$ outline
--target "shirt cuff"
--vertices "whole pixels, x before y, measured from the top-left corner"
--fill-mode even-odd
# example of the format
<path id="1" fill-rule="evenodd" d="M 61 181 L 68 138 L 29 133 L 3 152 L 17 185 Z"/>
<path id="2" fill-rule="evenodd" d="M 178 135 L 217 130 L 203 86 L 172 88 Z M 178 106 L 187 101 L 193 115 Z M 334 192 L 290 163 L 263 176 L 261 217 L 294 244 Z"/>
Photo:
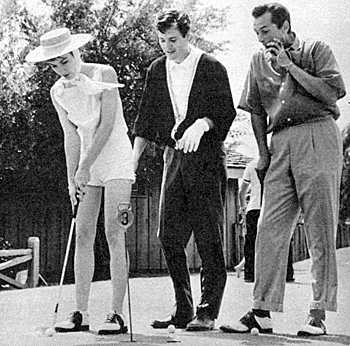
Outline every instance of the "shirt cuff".
<path id="1" fill-rule="evenodd" d="M 203 119 L 197 119 L 196 122 L 200 127 L 203 131 L 204 132 L 205 132 L 209 131 L 210 127 L 208 123 L 205 119 L 201 118 Z"/>

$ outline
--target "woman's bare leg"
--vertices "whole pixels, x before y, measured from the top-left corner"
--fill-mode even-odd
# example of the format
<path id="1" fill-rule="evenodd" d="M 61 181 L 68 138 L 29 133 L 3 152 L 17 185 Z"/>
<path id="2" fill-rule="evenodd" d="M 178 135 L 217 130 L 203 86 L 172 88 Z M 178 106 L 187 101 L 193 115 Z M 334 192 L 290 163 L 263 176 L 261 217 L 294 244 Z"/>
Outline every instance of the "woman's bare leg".
<path id="1" fill-rule="evenodd" d="M 102 189 L 101 187 L 87 186 L 83 200 L 79 206 L 77 215 L 76 232 L 75 268 L 76 309 L 80 311 L 87 311 L 91 284 L 94 272 L 94 250 L 93 246 L 95 241 L 97 221 L 100 209 Z"/>
<path id="2" fill-rule="evenodd" d="M 118 205 L 122 203 L 130 202 L 132 182 L 131 180 L 121 179 L 116 179 L 107 182 L 105 186 L 105 231 L 110 253 L 110 267 L 112 286 L 112 295 L 111 310 L 115 311 L 118 314 L 123 314 L 123 304 L 125 295 L 127 280 L 126 258 L 125 245 L 125 230 L 118 225 L 117 219 Z"/>

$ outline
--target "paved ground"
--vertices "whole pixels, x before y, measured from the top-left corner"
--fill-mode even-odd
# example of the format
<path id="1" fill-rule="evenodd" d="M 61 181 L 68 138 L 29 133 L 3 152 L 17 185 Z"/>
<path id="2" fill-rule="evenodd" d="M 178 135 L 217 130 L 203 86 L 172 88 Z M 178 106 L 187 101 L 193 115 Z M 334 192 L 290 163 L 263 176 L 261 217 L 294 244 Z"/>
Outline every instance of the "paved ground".
<path id="1" fill-rule="evenodd" d="M 279 345 L 297 346 L 304 345 L 316 346 L 350 345 L 350 248 L 338 250 L 339 286 L 339 309 L 337 313 L 328 313 L 326 323 L 328 332 L 327 336 L 316 338 L 301 338 L 296 336 L 297 329 L 305 320 L 311 293 L 310 260 L 294 263 L 296 282 L 287 285 L 285 303 L 285 312 L 281 314 L 273 314 L 275 334 L 269 336 L 263 335 L 237 335 L 221 333 L 218 329 L 211 332 L 192 333 L 179 330 L 174 335 L 175 339 L 166 331 L 152 329 L 149 324 L 154 318 L 164 317 L 172 310 L 173 300 L 172 284 L 169 277 L 130 278 L 132 306 L 133 334 L 133 345 L 163 345 L 172 343 L 185 346 Z M 102 345 L 109 346 L 131 344 L 130 334 L 119 336 L 99 337 L 95 332 L 104 318 L 109 307 L 110 293 L 110 281 L 92 283 L 90 311 L 92 332 L 82 333 L 56 334 L 52 337 L 39 336 L 37 332 L 39 328 L 46 328 L 51 326 L 59 287 L 41 287 L 33 289 L 0 291 L 0 346 L 92 346 Z M 221 314 L 216 323 L 216 327 L 241 317 L 251 306 L 253 284 L 245 283 L 242 278 L 237 278 L 234 273 L 229 273 Z M 62 301 L 59 312 L 59 319 L 64 318 L 68 312 L 74 309 L 74 285 L 68 285 L 63 288 Z M 195 300 L 199 300 L 199 275 L 193 275 L 192 280 Z"/>

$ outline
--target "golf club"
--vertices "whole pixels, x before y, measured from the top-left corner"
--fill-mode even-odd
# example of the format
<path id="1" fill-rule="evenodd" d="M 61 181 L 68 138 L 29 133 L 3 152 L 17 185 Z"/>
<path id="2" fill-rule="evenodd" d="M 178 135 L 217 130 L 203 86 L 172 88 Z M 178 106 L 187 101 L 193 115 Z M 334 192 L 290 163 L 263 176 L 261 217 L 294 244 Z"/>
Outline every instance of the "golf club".
<path id="1" fill-rule="evenodd" d="M 126 238 L 126 234 L 127 230 L 131 225 L 133 222 L 133 215 L 131 209 L 131 204 L 127 202 L 123 203 L 118 204 L 118 212 L 117 216 L 118 224 L 124 229 L 125 233 L 125 246 L 126 266 L 127 284 L 128 306 L 129 313 L 130 335 L 130 341 L 134 343 L 133 336 L 132 324 L 131 303 L 130 293 L 129 274 L 129 257 L 127 249 Z"/>
<path id="2" fill-rule="evenodd" d="M 55 309 L 53 323 L 53 327 L 54 327 L 56 323 L 59 305 L 61 299 L 63 284 L 64 279 L 68 260 L 71 244 L 72 238 L 74 231 L 79 203 L 79 199 L 77 197 L 77 202 L 74 206 L 72 218 L 69 235 L 64 260 L 63 267 L 60 280 L 59 288 L 59 292 Z"/>

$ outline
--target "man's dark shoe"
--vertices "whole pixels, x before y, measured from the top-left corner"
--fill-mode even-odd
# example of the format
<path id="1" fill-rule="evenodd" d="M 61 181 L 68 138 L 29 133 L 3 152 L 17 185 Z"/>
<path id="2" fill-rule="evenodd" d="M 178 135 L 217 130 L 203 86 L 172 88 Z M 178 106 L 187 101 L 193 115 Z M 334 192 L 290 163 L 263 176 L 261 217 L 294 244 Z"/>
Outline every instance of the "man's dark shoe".
<path id="1" fill-rule="evenodd" d="M 187 324 L 192 320 L 192 317 L 191 317 L 187 319 L 181 319 L 177 318 L 172 315 L 169 315 L 168 317 L 163 320 L 154 320 L 151 324 L 152 327 L 156 329 L 167 329 L 169 325 L 174 325 L 176 329 L 177 328 L 182 329 L 186 328 Z"/>
<path id="2" fill-rule="evenodd" d="M 197 315 L 187 326 L 186 331 L 206 331 L 213 330 L 215 326 L 215 321 L 209 317 L 204 315 Z"/>
<path id="3" fill-rule="evenodd" d="M 305 325 L 301 327 L 297 334 L 299 336 L 316 336 L 325 335 L 326 333 L 326 328 L 322 320 L 320 319 L 316 319 L 312 316 L 308 316 L 308 319 Z"/>
<path id="4" fill-rule="evenodd" d="M 260 317 L 254 315 L 253 311 L 250 311 L 238 321 L 230 325 L 224 325 L 219 328 L 224 332 L 229 333 L 250 333 L 253 328 L 257 328 L 260 333 L 264 334 L 273 333 L 272 322 L 271 318 L 269 317 L 260 318 Z"/>

